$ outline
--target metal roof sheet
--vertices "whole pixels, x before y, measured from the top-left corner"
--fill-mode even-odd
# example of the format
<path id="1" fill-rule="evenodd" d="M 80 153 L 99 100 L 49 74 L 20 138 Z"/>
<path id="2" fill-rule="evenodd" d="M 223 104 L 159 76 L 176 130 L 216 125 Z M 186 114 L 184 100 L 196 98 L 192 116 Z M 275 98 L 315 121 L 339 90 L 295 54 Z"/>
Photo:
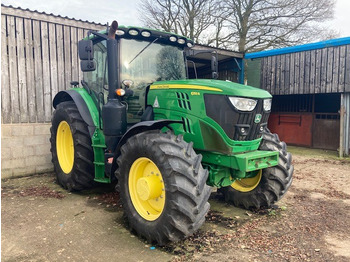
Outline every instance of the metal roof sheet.
<path id="1" fill-rule="evenodd" d="M 265 57 L 279 55 L 291 53 L 299 52 L 324 48 L 337 46 L 346 45 L 350 44 L 350 37 L 346 37 L 342 38 L 334 39 L 324 41 L 306 44 L 282 48 L 263 51 L 250 53 L 245 54 L 245 58 L 248 59 L 260 58 Z"/>

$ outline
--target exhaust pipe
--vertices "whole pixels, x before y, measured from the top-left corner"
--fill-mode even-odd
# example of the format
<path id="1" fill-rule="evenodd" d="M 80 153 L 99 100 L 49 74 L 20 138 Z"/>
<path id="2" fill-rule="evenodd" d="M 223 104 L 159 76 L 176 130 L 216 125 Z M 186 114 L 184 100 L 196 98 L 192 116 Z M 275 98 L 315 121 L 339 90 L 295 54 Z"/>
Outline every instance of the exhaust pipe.
<path id="1" fill-rule="evenodd" d="M 108 90 L 109 88 L 108 100 L 106 104 L 102 106 L 103 131 L 105 136 L 105 140 L 107 148 L 110 152 L 114 152 L 115 149 L 120 139 L 124 134 L 126 132 L 127 126 L 126 108 L 125 104 L 121 102 L 121 98 L 116 95 L 116 90 L 120 88 L 120 81 L 119 77 L 120 73 L 119 62 L 119 40 L 115 38 L 115 34 L 119 24 L 115 21 L 113 21 L 109 29 L 107 43 L 108 81 Z"/>
<path id="2" fill-rule="evenodd" d="M 112 99 L 116 98 L 116 95 L 115 90 L 120 88 L 119 73 L 119 65 L 118 61 L 119 57 L 119 41 L 115 38 L 115 34 L 118 27 L 118 25 L 117 21 L 113 21 L 109 29 L 107 43 L 107 51 L 108 57 L 107 55 L 108 63 L 108 76 L 109 94 L 107 98 Z"/>
<path id="3" fill-rule="evenodd" d="M 115 39 L 115 34 L 118 27 L 118 22 L 114 20 L 111 25 L 109 29 L 108 36 L 109 39 Z"/>

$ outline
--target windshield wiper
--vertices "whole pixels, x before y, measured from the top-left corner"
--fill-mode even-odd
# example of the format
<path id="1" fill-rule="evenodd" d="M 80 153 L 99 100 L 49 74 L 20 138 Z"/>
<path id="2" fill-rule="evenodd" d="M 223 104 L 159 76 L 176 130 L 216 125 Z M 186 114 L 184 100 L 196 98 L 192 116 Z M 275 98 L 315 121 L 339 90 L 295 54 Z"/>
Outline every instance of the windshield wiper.
<path id="1" fill-rule="evenodd" d="M 129 63 L 130 64 L 141 54 L 151 45 L 156 42 L 159 38 L 157 38 L 152 42 L 151 42 L 146 46 L 137 54 L 136 55 Z"/>

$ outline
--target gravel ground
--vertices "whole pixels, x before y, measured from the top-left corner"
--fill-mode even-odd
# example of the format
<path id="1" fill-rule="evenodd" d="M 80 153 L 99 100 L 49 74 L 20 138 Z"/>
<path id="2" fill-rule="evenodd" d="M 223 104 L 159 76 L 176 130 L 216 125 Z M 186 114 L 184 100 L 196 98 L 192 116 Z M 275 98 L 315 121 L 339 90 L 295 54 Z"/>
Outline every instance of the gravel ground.
<path id="1" fill-rule="evenodd" d="M 292 157 L 295 168 L 293 184 L 287 195 L 270 210 L 252 210 L 248 211 L 227 205 L 219 194 L 213 193 L 210 200 L 211 210 L 207 216 L 206 222 L 199 232 L 186 240 L 163 247 L 153 246 L 129 232 L 122 215 L 118 194 L 106 187 L 78 194 L 72 194 L 65 191 L 56 184 L 53 173 L 2 181 L 1 202 L 1 223 L 2 227 L 1 254 L 2 261 L 178 261 L 350 261 L 350 161 L 342 161 L 332 158 L 303 154 L 299 152 Z"/>
<path id="2" fill-rule="evenodd" d="M 286 196 L 274 208 L 267 210 L 256 210 L 249 213 L 250 219 L 241 224 L 237 223 L 235 218 L 224 233 L 213 230 L 203 231 L 183 244 L 184 253 L 172 261 L 303 261 L 350 261 L 350 161 L 344 161 L 298 155 L 294 155 L 293 163 L 295 168 L 293 184 Z M 199 242 L 195 251 L 190 251 L 187 247 Z M 219 201 L 224 201 L 218 196 L 214 196 Z M 206 223 L 214 223 L 209 218 Z"/>

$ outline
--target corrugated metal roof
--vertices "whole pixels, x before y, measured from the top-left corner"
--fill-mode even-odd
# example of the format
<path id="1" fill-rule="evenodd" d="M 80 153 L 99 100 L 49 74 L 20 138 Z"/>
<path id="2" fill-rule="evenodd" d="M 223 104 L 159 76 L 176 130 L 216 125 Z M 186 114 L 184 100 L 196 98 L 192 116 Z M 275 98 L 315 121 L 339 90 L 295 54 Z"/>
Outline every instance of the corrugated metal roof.
<path id="1" fill-rule="evenodd" d="M 245 54 L 245 58 L 248 59 L 258 58 L 272 56 L 284 54 L 293 53 L 311 50 L 320 49 L 324 48 L 337 46 L 346 45 L 350 44 L 350 37 L 346 37 L 342 38 L 334 39 L 318 42 L 301 45 L 270 50 Z"/>
<path id="2" fill-rule="evenodd" d="M 47 15 L 55 17 L 67 19 L 71 20 L 76 21 L 93 24 L 97 25 L 106 26 L 106 24 L 97 23 L 92 21 L 85 20 L 85 21 L 81 19 L 71 18 L 67 16 L 56 15 L 52 13 L 49 14 L 45 12 L 41 12 L 37 10 L 31 10 L 28 8 L 25 9 L 20 7 L 15 7 L 11 5 L 7 5 L 1 4 L 2 7 L 5 7 L 19 10 L 33 12 L 35 13 Z"/>

